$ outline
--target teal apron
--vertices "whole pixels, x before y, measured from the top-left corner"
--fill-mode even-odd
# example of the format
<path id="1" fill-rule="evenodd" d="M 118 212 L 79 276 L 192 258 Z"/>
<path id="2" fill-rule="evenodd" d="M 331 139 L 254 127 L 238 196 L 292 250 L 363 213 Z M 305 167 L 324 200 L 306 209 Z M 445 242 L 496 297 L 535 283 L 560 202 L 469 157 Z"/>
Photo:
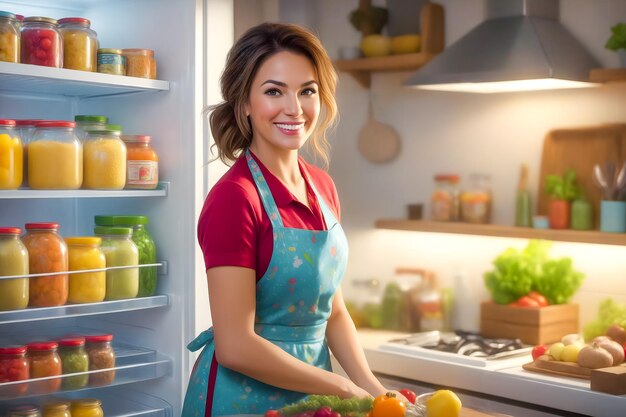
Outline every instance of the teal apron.
<path id="1" fill-rule="evenodd" d="M 272 256 L 266 273 L 256 282 L 256 315 L 254 328 L 256 333 L 302 361 L 331 372 L 330 356 L 325 334 L 327 321 L 331 313 L 332 300 L 345 272 L 348 252 L 347 240 L 339 223 L 310 180 L 309 183 L 319 202 L 327 229 L 320 231 L 284 227 L 276 204 L 260 168 L 247 150 L 246 158 L 264 207 L 272 223 L 274 239 Z M 213 337 L 213 328 L 202 333 L 187 346 L 192 352 L 203 348 L 192 372 L 183 407 L 182 417 L 234 415 L 239 414 L 262 414 L 269 409 L 276 409 L 305 397 L 307 393 L 290 391 L 271 386 L 221 366 L 215 360 Z"/>

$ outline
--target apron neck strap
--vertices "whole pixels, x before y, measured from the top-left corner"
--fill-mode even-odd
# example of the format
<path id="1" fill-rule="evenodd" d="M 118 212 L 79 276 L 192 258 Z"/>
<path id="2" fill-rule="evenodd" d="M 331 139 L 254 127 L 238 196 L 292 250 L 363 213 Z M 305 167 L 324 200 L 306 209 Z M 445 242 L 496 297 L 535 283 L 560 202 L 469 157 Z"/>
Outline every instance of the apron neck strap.
<path id="1" fill-rule="evenodd" d="M 252 156 L 249 150 L 246 148 L 245 155 L 248 166 L 260 195 L 264 207 L 271 221 L 273 228 L 283 228 L 283 222 L 272 194 L 260 168 Z"/>

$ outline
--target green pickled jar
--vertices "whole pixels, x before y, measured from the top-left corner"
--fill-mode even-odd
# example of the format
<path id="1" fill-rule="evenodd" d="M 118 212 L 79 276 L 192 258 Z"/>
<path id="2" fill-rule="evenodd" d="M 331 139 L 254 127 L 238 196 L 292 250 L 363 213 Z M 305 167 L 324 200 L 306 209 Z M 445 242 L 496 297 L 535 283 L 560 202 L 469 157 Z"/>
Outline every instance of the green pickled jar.
<path id="1" fill-rule="evenodd" d="M 97 215 L 95 218 L 95 224 L 99 226 L 120 227 L 129 227 L 133 229 L 132 240 L 138 248 L 139 260 L 139 265 L 156 263 L 156 246 L 146 226 L 149 222 L 149 218 L 143 215 L 131 216 L 125 216 L 117 215 L 111 216 Z M 139 282 L 138 297 L 150 296 L 156 294 L 157 280 L 157 266 L 139 268 Z"/>
<path id="2" fill-rule="evenodd" d="M 85 340 L 81 337 L 69 338 L 59 340 L 59 356 L 61 360 L 63 375 L 79 373 L 79 375 L 71 376 L 64 376 L 62 384 L 63 389 L 79 389 L 84 387 L 88 384 L 89 374 L 85 373 L 89 371 L 89 363 L 88 356 L 85 349 Z"/>
<path id="3" fill-rule="evenodd" d="M 113 227 L 95 226 L 94 233 L 102 238 L 101 248 L 105 255 L 107 268 L 118 266 L 137 266 L 139 262 L 138 250 L 136 244 L 131 240 L 132 234 L 132 229 L 123 227 Z M 106 270 L 106 287 L 105 300 L 116 300 L 134 298 L 138 295 L 139 279 L 138 268 L 126 268 Z"/>

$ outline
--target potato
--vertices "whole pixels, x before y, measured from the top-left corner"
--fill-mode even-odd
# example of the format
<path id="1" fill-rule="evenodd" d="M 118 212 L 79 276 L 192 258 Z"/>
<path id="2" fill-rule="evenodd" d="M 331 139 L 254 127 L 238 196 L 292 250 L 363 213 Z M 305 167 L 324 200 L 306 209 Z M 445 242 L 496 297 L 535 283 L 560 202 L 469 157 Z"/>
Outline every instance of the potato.
<path id="1" fill-rule="evenodd" d="M 584 341 L 581 335 L 574 333 L 572 334 L 568 334 L 562 337 L 561 341 L 565 346 L 576 343 L 582 344 Z"/>
<path id="2" fill-rule="evenodd" d="M 612 366 L 613 362 L 613 358 L 611 354 L 606 350 L 600 347 L 596 343 L 586 346 L 579 351 L 577 362 L 579 366 L 592 369 L 597 369 Z"/>
<path id="3" fill-rule="evenodd" d="M 613 340 L 607 340 L 599 343 L 598 346 L 608 351 L 611 355 L 613 359 L 612 366 L 616 366 L 621 364 L 624 360 L 625 357 L 624 350 L 621 344 Z"/>
<path id="4" fill-rule="evenodd" d="M 626 330 L 618 324 L 614 324 L 607 329 L 606 334 L 609 337 L 618 343 L 622 345 L 626 344 Z"/>

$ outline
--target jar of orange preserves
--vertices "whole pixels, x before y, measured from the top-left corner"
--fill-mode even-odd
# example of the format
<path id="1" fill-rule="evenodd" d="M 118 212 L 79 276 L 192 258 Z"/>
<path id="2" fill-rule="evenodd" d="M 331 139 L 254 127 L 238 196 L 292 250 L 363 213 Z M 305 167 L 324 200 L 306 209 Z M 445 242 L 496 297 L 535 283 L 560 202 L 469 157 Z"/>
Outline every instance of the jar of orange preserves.
<path id="1" fill-rule="evenodd" d="M 130 189 L 154 189 L 157 187 L 159 174 L 158 165 L 158 156 L 151 144 L 151 137 L 147 135 L 123 135 L 122 139 L 126 145 L 127 149 L 127 175 L 125 188 Z"/>
<path id="2" fill-rule="evenodd" d="M 2 11 L 0 11 L 0 61 L 16 63 L 20 62 L 20 34 L 17 17 L 13 13 Z"/>
<path id="3" fill-rule="evenodd" d="M 35 342 L 27 345 L 27 355 L 29 360 L 30 374 L 31 379 L 58 376 L 62 375 L 62 366 L 60 358 L 57 352 L 58 344 L 55 342 Z M 59 390 L 62 382 L 61 378 L 52 378 L 34 382 L 30 384 L 31 393 L 50 393 Z"/>
<path id="4" fill-rule="evenodd" d="M 4 347 L 0 348 L 0 384 L 9 382 L 25 380 L 29 379 L 29 365 L 26 356 L 27 346 L 15 346 L 13 347 Z M 7 394 L 9 393 L 14 396 L 23 395 L 27 390 L 27 384 L 17 384 L 11 386 L 8 391 L 3 390 L 3 394 Z"/>
<path id="5" fill-rule="evenodd" d="M 100 400 L 93 398 L 87 398 L 89 399 L 84 399 L 72 401 L 71 408 L 71 417 L 103 417 L 104 413 L 102 409 Z"/>
<path id="6" fill-rule="evenodd" d="M 153 50 L 143 49 L 122 49 L 122 54 L 125 59 L 126 65 L 126 75 L 128 76 L 152 79 L 156 79 L 156 63 Z"/>
<path id="7" fill-rule="evenodd" d="M 56 401 L 52 402 L 49 402 L 43 405 L 43 417 L 71 417 L 70 410 L 70 403 L 65 401 Z"/>
<path id="8" fill-rule="evenodd" d="M 58 20 L 59 30 L 63 39 L 63 46 L 64 52 L 63 67 L 69 69 L 96 72 L 98 42 L 96 32 L 90 28 L 90 20 L 78 17 L 70 17 Z"/>
<path id="9" fill-rule="evenodd" d="M 16 124 L 15 120 L 0 119 L 0 189 L 18 189 L 22 183 L 23 177 L 23 144 L 15 128 Z"/>
<path id="10" fill-rule="evenodd" d="M 25 275 L 29 275 L 29 258 L 27 250 L 19 236 L 22 232 L 22 229 L 13 227 L 2 227 L 0 230 L 0 276 Z M 29 296 L 29 279 L 26 277 L 23 278 L 5 279 L 0 280 L 0 311 L 23 309 L 28 306 Z"/>
<path id="11" fill-rule="evenodd" d="M 106 266 L 105 256 L 100 247 L 101 242 L 101 238 L 97 237 L 85 236 L 87 237 L 69 237 L 64 239 L 68 247 L 69 270 L 74 271 L 81 270 L 102 269 Z M 104 300 L 106 288 L 106 271 L 100 271 L 88 272 L 77 274 L 71 274 L 69 277 L 69 292 L 68 301 L 71 303 L 85 303 L 100 302 Z"/>
<path id="12" fill-rule="evenodd" d="M 55 223 L 29 223 L 25 225 L 27 232 L 22 238 L 29 254 L 29 269 L 31 274 L 68 272 L 68 252 L 66 243 L 58 233 L 59 225 Z M 68 275 L 64 274 L 30 277 L 29 292 L 29 305 L 36 307 L 60 306 L 66 303 L 68 296 Z"/>

